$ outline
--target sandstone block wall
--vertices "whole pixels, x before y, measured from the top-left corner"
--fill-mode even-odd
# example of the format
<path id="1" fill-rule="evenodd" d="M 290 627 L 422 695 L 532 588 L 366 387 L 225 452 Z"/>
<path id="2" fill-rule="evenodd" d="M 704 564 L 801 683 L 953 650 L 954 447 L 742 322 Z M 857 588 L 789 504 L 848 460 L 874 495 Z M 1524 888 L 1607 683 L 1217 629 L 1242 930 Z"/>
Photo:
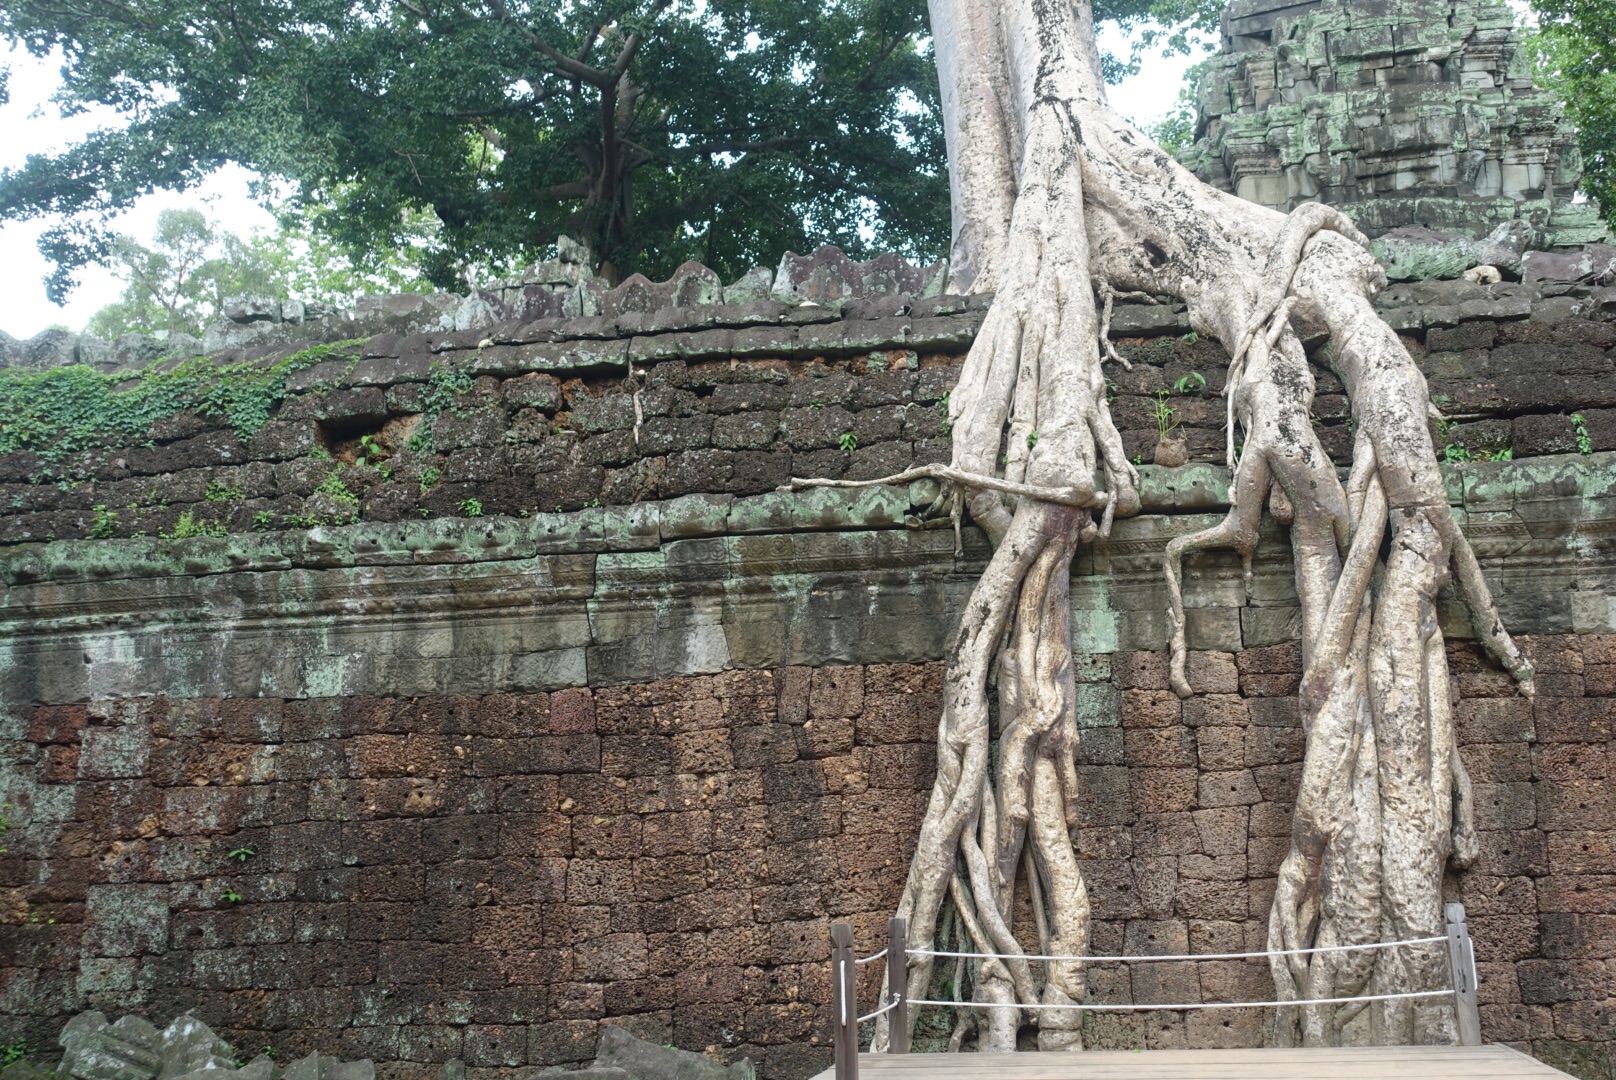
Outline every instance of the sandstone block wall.
<path id="1" fill-rule="evenodd" d="M 537 695 L 147 701 L 33 708 L 25 731 L 41 809 L 55 807 L 47 844 L 38 827 L 3 865 L 5 1030 L 43 1042 L 78 1007 L 148 1010 L 162 1016 L 192 1008 L 240 1047 L 272 1046 L 285 1059 L 316 1049 L 385 1062 L 384 1075 L 423 1076 L 452 1056 L 489 1079 L 523 1066 L 586 1060 L 606 1020 L 660 1041 L 754 1057 L 768 1077 L 802 1077 L 826 1065 L 828 921 L 851 919 L 863 948 L 874 951 L 902 882 L 933 771 L 941 664 L 778 668 Z M 1298 651 L 1287 645 L 1191 657 L 1197 696 L 1182 703 L 1169 690 L 1159 652 L 1095 657 L 1083 670 L 1085 698 L 1107 705 L 1086 713 L 1078 761 L 1086 793 L 1076 838 L 1095 911 L 1095 953 L 1220 952 L 1263 949 L 1274 872 L 1285 851 L 1303 744 L 1297 712 Z M 1616 972 L 1615 636 L 1531 638 L 1543 695 L 1528 703 L 1467 644 L 1451 647 L 1463 755 L 1474 776 L 1483 854 L 1476 870 L 1449 883 L 1469 909 L 1480 969 L 1484 1033 L 1588 1078 L 1610 1075 L 1610 991 Z M 1264 963 L 1210 962 L 1093 969 L 1095 999 L 1110 1002 L 1254 1000 L 1272 995 Z M 1085 1036 L 1096 1047 L 1234 1046 L 1262 1041 L 1261 1010 L 1091 1015 Z M 936 1015 L 922 1025 L 922 1048 L 947 1036 Z"/>
<path id="2" fill-rule="evenodd" d="M 772 490 L 793 473 L 874 476 L 946 453 L 944 401 L 981 300 L 880 298 L 839 308 L 718 306 L 510 324 L 470 334 L 383 336 L 295 366 L 262 425 L 247 431 L 189 410 L 66 455 L 25 449 L 0 461 L 0 805 L 0 1037 L 49 1045 L 54 1026 L 85 1005 L 162 1016 L 190 1007 L 239 1046 L 371 1056 L 401 1080 L 459 1056 L 488 1080 L 527 1066 L 586 1060 L 606 1019 L 682 1046 L 756 1058 L 767 1076 L 795 1080 L 823 1066 L 827 923 L 849 917 L 872 949 L 899 889 L 931 774 L 941 655 L 988 551 L 980 535 L 917 519 L 927 490 L 787 495 Z M 1439 284 L 1391 288 L 1381 308 L 1411 344 L 1451 422 L 1435 432 L 1460 520 L 1541 673 L 1539 699 L 1525 702 L 1471 647 L 1457 610 L 1443 610 L 1485 841 L 1480 866 L 1449 884 L 1470 909 L 1483 976 L 1485 1032 L 1585 1076 L 1611 1080 L 1616 611 L 1616 290 Z M 1249 589 L 1237 557 L 1194 558 L 1185 577 L 1197 697 L 1182 704 L 1165 689 L 1162 547 L 1224 509 L 1219 348 L 1196 340 L 1170 305 L 1121 308 L 1114 327 L 1136 368 L 1111 376 L 1128 450 L 1149 461 L 1152 405 L 1164 391 L 1200 461 L 1181 469 L 1143 468 L 1145 512 L 1081 554 L 1072 569 L 1086 817 L 1077 835 L 1095 903 L 1097 953 L 1259 948 L 1298 766 L 1296 608 L 1286 535 L 1265 525 Z M 1093 972 L 1100 1001 L 1230 1000 L 1267 994 L 1262 966 L 1209 962 Z M 1208 1045 L 1260 1041 L 1260 1013 L 1091 1017 L 1092 1045 Z M 1319 430 L 1343 461 L 1351 440 L 1340 390 L 1319 367 Z M 1172 389 L 1190 371 L 1207 377 L 1200 394 Z M 284 348 L 220 358 L 271 363 Z"/>
<path id="3" fill-rule="evenodd" d="M 301 356 L 263 424 L 244 431 L 224 417 L 185 410 L 159 418 L 146 430 L 65 454 L 31 447 L 0 455 L 0 544 L 203 533 L 274 532 L 317 524 L 564 512 L 699 494 L 753 495 L 771 491 L 793 476 L 872 478 L 948 457 L 947 393 L 979 319 L 983 299 L 898 297 L 859 301 L 840 310 L 767 303 L 516 323 L 461 333 L 380 335 L 322 358 L 286 345 L 219 355 L 220 363 L 261 363 Z M 1434 436 L 1450 460 L 1616 449 L 1616 290 L 1438 282 L 1396 285 L 1380 297 L 1381 310 L 1407 339 L 1431 381 L 1433 401 L 1455 418 Z M 1158 437 L 1153 411 L 1162 394 L 1195 460 L 1222 461 L 1224 354 L 1215 342 L 1197 340 L 1174 305 L 1119 307 L 1112 329 L 1135 367 L 1110 370 L 1113 412 L 1129 455 L 1149 464 Z M 1315 419 L 1326 449 L 1344 464 L 1353 440 L 1342 385 L 1320 364 Z M 69 423 L 46 413 L 41 425 Z"/>

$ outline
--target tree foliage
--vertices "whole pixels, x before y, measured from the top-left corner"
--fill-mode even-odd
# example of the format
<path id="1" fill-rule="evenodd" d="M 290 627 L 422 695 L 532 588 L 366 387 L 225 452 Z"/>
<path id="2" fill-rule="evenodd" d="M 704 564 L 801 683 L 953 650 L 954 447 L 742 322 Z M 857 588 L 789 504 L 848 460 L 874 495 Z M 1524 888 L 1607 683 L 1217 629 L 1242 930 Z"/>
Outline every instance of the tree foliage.
<path id="1" fill-rule="evenodd" d="M 1093 4 L 1096 23 L 1114 23 L 1128 38 L 1129 52 L 1125 58 L 1102 53 L 1100 66 L 1107 82 L 1116 82 L 1123 76 L 1138 73 L 1145 52 L 1159 47 L 1163 55 L 1195 55 L 1215 48 L 1220 38 L 1220 24 L 1225 5 L 1224 0 L 1099 0 Z M 1186 73 L 1186 89 L 1192 92 L 1198 68 Z"/>
<path id="2" fill-rule="evenodd" d="M 585 242 L 608 273 L 663 273 L 694 257 L 729 275 L 817 241 L 934 256 L 946 247 L 948 205 L 934 66 L 925 48 L 925 0 L 582 0 L 395 0 L 364 6 L 333 0 L 249 0 L 222 6 L 191 0 L 94 1 L 64 7 L 48 0 L 19 0 L 0 9 L 0 32 L 39 55 L 62 49 L 65 108 L 98 103 L 117 109 L 128 125 L 100 130 L 60 154 L 36 156 L 0 177 L 0 217 L 67 215 L 40 243 L 55 265 L 53 296 L 70 289 L 75 268 L 113 252 L 105 218 L 153 188 L 184 189 L 229 160 L 294 183 L 304 205 L 334 205 L 320 229 L 350 252 L 398 247 L 410 215 L 431 209 L 443 225 L 426 268 L 436 284 L 453 286 L 467 265 L 541 254 L 563 234 Z"/>
<path id="3" fill-rule="evenodd" d="M 1616 227 L 1616 5 L 1609 0 L 1531 0 L 1540 25 L 1531 39 L 1536 54 L 1539 82 L 1558 93 L 1565 102 L 1569 116 L 1578 125 L 1584 168 L 1583 191 L 1598 202 L 1607 221 Z"/>
<path id="4" fill-rule="evenodd" d="M 423 286 L 417 256 L 436 231 L 434 221 L 418 218 L 402 247 L 383 250 L 359 264 L 349 258 L 316 226 L 320 219 L 335 212 L 331 207 L 281 208 L 279 228 L 243 237 L 222 229 L 197 209 L 172 209 L 161 212 L 149 246 L 125 234 L 111 238 L 111 265 L 126 283 L 121 298 L 92 315 L 86 330 L 107 341 L 129 331 L 179 333 L 200 337 L 207 322 L 219 314 L 227 300 L 246 296 L 342 305 L 365 293 L 402 291 Z"/>
<path id="5" fill-rule="evenodd" d="M 1196 137 L 1195 133 L 1197 118 L 1197 90 L 1208 65 L 1208 60 L 1204 59 L 1188 67 L 1185 73 L 1184 81 L 1175 104 L 1162 118 L 1148 128 L 1147 132 L 1158 145 L 1169 153 L 1176 155 L 1192 146 Z"/>
<path id="6" fill-rule="evenodd" d="M 165 210 L 159 216 L 150 248 L 126 234 L 115 237 L 112 243 L 113 266 L 126 282 L 121 300 L 98 311 L 86 329 L 107 340 L 127 331 L 136 331 L 199 334 L 210 293 L 223 286 L 224 271 L 230 260 L 215 253 L 219 238 L 205 216 L 198 210 Z"/>

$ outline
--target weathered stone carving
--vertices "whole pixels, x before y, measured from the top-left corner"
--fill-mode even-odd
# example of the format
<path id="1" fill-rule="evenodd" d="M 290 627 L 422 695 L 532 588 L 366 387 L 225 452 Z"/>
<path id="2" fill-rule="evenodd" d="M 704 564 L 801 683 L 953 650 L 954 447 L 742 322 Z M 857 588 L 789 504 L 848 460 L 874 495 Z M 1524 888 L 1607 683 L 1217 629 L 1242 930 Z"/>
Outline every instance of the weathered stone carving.
<path id="1" fill-rule="evenodd" d="M 151 1080 L 163 1070 L 162 1042 L 157 1031 L 148 1021 L 136 1016 L 126 1016 L 111 1025 L 100 1012 L 86 1012 L 74 1017 L 65 1027 L 58 1040 L 65 1052 L 58 1070 L 59 1075 L 77 1080 Z"/>
<path id="2" fill-rule="evenodd" d="M 375 1067 L 368 1058 L 350 1063 L 315 1051 L 281 1069 L 264 1053 L 238 1067 L 231 1045 L 192 1015 L 177 1016 L 161 1033 L 145 1018 L 128 1014 L 110 1025 L 103 1013 L 91 1010 L 80 1013 L 67 1022 L 57 1040 L 65 1052 L 53 1075 L 61 1080 L 278 1080 L 375 1080 Z M 637 1038 L 623 1027 L 608 1025 L 602 1030 L 594 1063 L 581 1069 L 545 1068 L 537 1073 L 587 1080 L 754 1080 L 755 1070 L 749 1058 L 727 1065 L 706 1056 Z M 26 1061 L 5 1070 L 6 1080 L 41 1080 L 53 1074 Z M 465 1064 L 454 1058 L 440 1069 L 440 1080 L 464 1080 Z"/>
<path id="3" fill-rule="evenodd" d="M 1546 245 L 1546 235 L 1528 222 L 1516 219 L 1499 225 L 1483 239 L 1477 240 L 1465 233 L 1437 231 L 1420 226 L 1400 226 L 1388 231 L 1372 242 L 1370 248 L 1392 281 L 1420 281 L 1454 279 L 1475 267 L 1491 267 L 1516 279 L 1521 277 L 1524 259 L 1528 253 Z"/>
<path id="4" fill-rule="evenodd" d="M 1523 280 L 1528 283 L 1604 286 L 1616 283 L 1616 247 L 1605 244 L 1593 244 L 1578 252 L 1530 252 L 1523 258 Z"/>
<path id="5" fill-rule="evenodd" d="M 906 294 L 918 299 L 942 294 L 946 282 L 948 265 L 946 260 L 924 267 L 916 267 L 895 254 L 885 253 L 865 262 L 855 262 L 834 246 L 824 245 L 806 257 L 788 251 L 783 257 L 775 278 L 772 294 L 775 299 L 792 304 L 808 302 L 836 308 L 849 301 L 891 295 Z"/>
<path id="6" fill-rule="evenodd" d="M 1606 234 L 1593 204 L 1571 202 L 1582 168 L 1574 130 L 1550 93 L 1535 87 L 1509 5 L 1485 0 L 1234 0 L 1225 14 L 1223 52 L 1212 60 L 1198 91 L 1197 141 L 1183 160 L 1202 180 L 1260 204 L 1284 211 L 1315 199 L 1340 208 L 1370 237 L 1409 224 L 1481 238 L 1507 222 L 1526 221 L 1544 232 L 1542 246 L 1568 246 L 1599 240 Z"/>
<path id="7" fill-rule="evenodd" d="M 885 297 L 935 298 L 942 292 L 947 270 L 946 260 L 920 268 L 892 252 L 858 263 L 830 244 L 804 256 L 787 252 L 777 273 L 758 266 L 726 286 L 710 268 L 688 261 L 661 283 L 635 273 L 614 287 L 596 277 L 564 247 L 562 257 L 537 264 L 517 278 L 497 280 L 464 296 L 447 292 L 360 297 L 350 310 L 291 300 L 243 297 L 230 301 L 199 342 L 185 335 L 123 335 L 115 344 L 61 330 L 48 330 L 22 342 L 0 332 L 0 367 L 42 368 L 83 362 L 104 371 L 133 370 L 159 358 L 178 359 L 236 349 L 373 335 L 471 332 L 514 320 L 534 321 L 639 315 L 647 317 L 726 306 L 739 308 L 761 302 L 772 304 L 771 314 L 800 305 L 832 308 Z"/>

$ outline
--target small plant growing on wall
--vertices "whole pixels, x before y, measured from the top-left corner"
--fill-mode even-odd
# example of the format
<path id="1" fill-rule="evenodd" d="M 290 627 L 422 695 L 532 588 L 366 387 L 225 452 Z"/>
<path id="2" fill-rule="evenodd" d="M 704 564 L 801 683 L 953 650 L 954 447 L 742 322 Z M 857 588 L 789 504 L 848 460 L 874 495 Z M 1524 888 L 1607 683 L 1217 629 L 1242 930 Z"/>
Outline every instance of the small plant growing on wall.
<path id="1" fill-rule="evenodd" d="M 1172 467 L 1181 466 L 1187 462 L 1188 457 L 1186 443 L 1174 409 L 1168 403 L 1168 391 L 1162 390 L 1157 392 L 1151 407 L 1151 416 L 1158 432 L 1158 441 L 1154 455 L 1155 464 Z"/>
<path id="2" fill-rule="evenodd" d="M 160 539 L 179 540 L 195 537 L 220 537 L 226 535 L 228 529 L 223 522 L 201 519 L 190 510 L 185 510 L 180 514 L 172 531 L 159 533 Z"/>
<path id="3" fill-rule="evenodd" d="M 367 434 L 360 437 L 355 457 L 355 463 L 360 466 L 375 465 L 387 459 L 388 455 L 375 435 Z"/>
<path id="4" fill-rule="evenodd" d="M 346 485 L 341 478 L 339 468 L 333 468 L 328 474 L 316 491 L 320 493 L 332 496 L 342 501 L 355 505 L 359 503 L 359 498 Z"/>
<path id="5" fill-rule="evenodd" d="M 483 513 L 483 506 L 479 499 L 473 498 L 466 498 L 459 503 L 459 511 L 461 516 L 469 518 L 481 517 Z"/>
<path id="6" fill-rule="evenodd" d="M 78 363 L 38 372 L 11 368 L 0 373 L 0 413 L 8 418 L 0 430 L 0 454 L 18 450 L 31 450 L 50 462 L 61 462 L 79 451 L 99 445 L 136 445 L 145 441 L 154 421 L 186 408 L 224 421 L 243 439 L 263 426 L 276 406 L 289 395 L 286 384 L 289 374 L 331 359 L 358 357 L 358 339 L 314 346 L 266 365 L 258 360 L 221 364 L 203 356 L 170 364 L 151 364 L 137 375 L 102 373 Z"/>
<path id="7" fill-rule="evenodd" d="M 1570 418 L 1575 436 L 1578 452 L 1584 456 L 1593 454 L 1593 443 L 1587 426 L 1585 417 L 1580 412 L 1572 414 Z"/>
<path id="8" fill-rule="evenodd" d="M 443 411 L 458 411 L 458 398 L 472 390 L 474 382 L 470 374 L 434 361 L 421 394 L 422 421 L 406 443 L 406 448 L 413 452 L 424 452 L 431 447 L 431 434 L 434 423 Z"/>
<path id="9" fill-rule="evenodd" d="M 98 504 L 92 508 L 92 518 L 90 527 L 87 533 L 88 539 L 107 539 L 113 536 L 118 513 L 103 505 Z"/>

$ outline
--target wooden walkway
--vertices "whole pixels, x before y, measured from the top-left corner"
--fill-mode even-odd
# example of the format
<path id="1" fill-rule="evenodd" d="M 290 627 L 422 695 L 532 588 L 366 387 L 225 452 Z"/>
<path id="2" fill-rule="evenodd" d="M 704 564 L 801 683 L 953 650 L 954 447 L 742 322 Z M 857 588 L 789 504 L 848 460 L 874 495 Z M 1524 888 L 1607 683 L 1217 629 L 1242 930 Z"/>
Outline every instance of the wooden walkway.
<path id="1" fill-rule="evenodd" d="M 1502 1045 L 1477 1046 L 1365 1047 L 1330 1049 L 1255 1049 L 1120 1051 L 1088 1051 L 1072 1053 L 964 1054 L 860 1054 L 859 1077 L 875 1080 L 923 1080 L 932 1076 L 960 1080 L 1383 1080 L 1567 1080 L 1569 1075 Z M 825 1070 L 813 1080 L 833 1080 L 834 1070 Z"/>

